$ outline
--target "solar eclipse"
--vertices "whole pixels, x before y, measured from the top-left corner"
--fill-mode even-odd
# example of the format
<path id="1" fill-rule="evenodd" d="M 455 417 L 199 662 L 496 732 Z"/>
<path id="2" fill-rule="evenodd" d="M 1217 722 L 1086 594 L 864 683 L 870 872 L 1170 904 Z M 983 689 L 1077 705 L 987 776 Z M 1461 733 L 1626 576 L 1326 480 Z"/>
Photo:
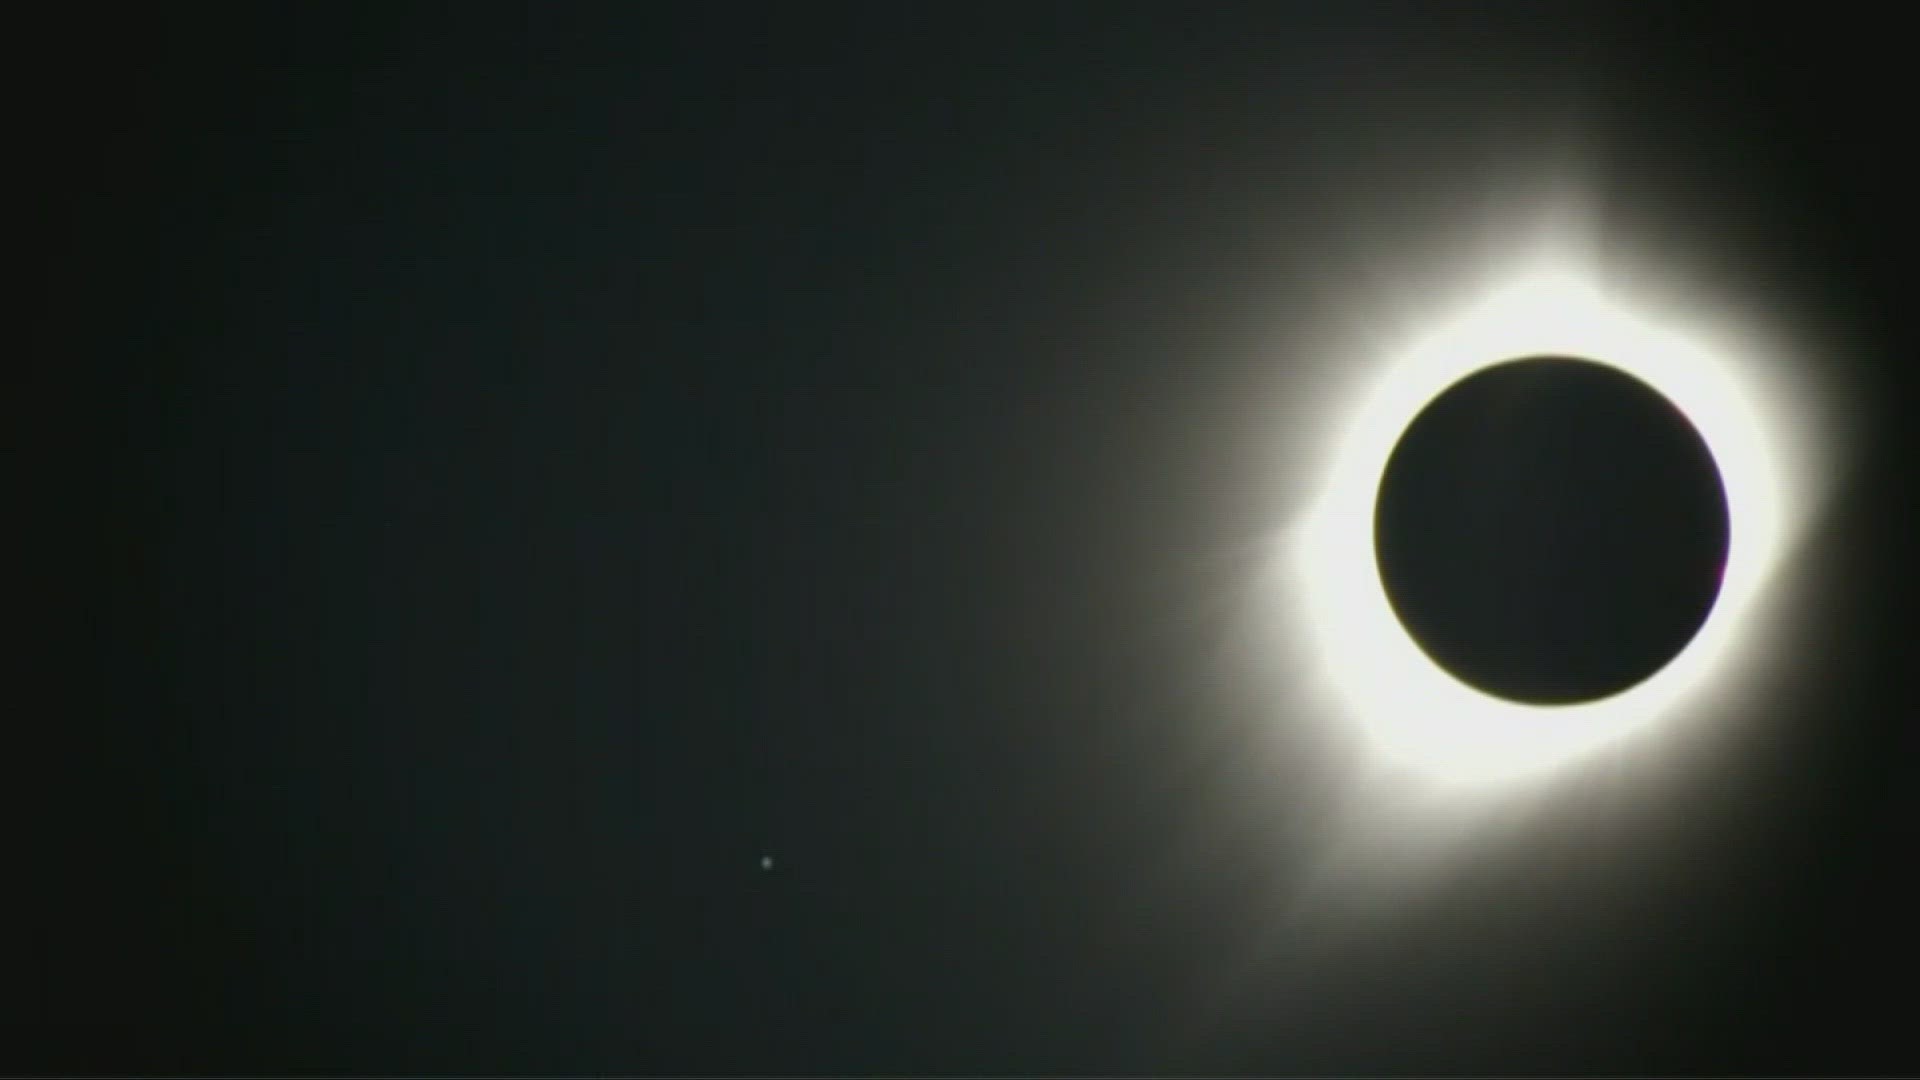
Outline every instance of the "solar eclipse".
<path id="1" fill-rule="evenodd" d="M 1571 704 L 1616 694 L 1654 674 L 1686 646 L 1712 609 L 1727 548 L 1727 503 L 1711 453 L 1684 414 L 1645 383 L 1614 367 L 1570 357 L 1529 357 L 1485 367 L 1446 389 L 1419 413 L 1398 440 L 1381 479 L 1374 520 L 1374 547 L 1383 587 L 1399 621 L 1432 660 L 1455 677 L 1498 698 L 1541 704 Z"/>
<path id="2" fill-rule="evenodd" d="M 1521 275 L 1385 359 L 1355 405 L 1331 428 L 1330 464 L 1293 537 L 1293 614 L 1335 702 L 1383 759 L 1446 781 L 1492 781 L 1551 767 L 1659 722 L 1708 691 L 1731 659 L 1751 659 L 1759 643 L 1747 614 L 1773 573 L 1787 535 L 1809 513 L 1813 487 L 1783 465 L 1783 454 L 1811 438 L 1812 420 L 1785 414 L 1763 358 L 1660 323 L 1605 292 L 1591 275 L 1552 265 Z"/>

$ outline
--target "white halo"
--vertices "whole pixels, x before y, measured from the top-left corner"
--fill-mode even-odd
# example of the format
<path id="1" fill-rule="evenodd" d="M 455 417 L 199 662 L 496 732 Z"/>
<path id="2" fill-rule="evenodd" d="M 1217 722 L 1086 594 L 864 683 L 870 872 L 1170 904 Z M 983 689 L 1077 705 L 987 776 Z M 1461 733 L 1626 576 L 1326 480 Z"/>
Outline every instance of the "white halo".
<path id="1" fill-rule="evenodd" d="M 1295 552 L 1301 616 L 1331 683 L 1375 746 L 1391 759 L 1450 780 L 1496 779 L 1556 764 L 1667 717 L 1724 664 L 1746 612 L 1777 561 L 1783 532 L 1782 483 L 1749 386 L 1729 361 L 1685 336 L 1638 318 L 1574 272 L 1552 270 L 1529 274 L 1423 340 L 1389 365 L 1337 438 L 1330 476 L 1302 523 Z M 1414 416 L 1451 384 L 1486 366 L 1534 355 L 1570 355 L 1616 367 L 1648 384 L 1680 408 L 1704 438 L 1719 468 L 1729 510 L 1729 547 L 1721 591 L 1706 621 L 1682 652 L 1653 676 L 1613 696 L 1573 705 L 1529 705 L 1488 695 L 1443 672 L 1412 640 L 1390 607 L 1375 565 L 1372 525 L 1377 488 L 1391 451 Z"/>

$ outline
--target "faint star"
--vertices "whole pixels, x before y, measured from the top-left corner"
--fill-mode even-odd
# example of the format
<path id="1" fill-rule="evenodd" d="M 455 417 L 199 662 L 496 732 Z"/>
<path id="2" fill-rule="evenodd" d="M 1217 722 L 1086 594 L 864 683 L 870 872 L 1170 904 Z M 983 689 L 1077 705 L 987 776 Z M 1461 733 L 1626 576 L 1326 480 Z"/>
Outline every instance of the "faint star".
<path id="1" fill-rule="evenodd" d="M 764 871 L 769 871 L 773 868 L 774 862 L 773 857 L 764 854 L 759 861 L 760 868 Z"/>

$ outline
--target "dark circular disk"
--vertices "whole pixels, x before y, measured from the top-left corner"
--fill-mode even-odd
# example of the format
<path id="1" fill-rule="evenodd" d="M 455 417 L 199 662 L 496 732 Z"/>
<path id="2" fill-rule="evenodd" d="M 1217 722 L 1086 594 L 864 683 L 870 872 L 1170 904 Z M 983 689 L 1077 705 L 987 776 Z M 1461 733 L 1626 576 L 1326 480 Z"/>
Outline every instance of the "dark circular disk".
<path id="1" fill-rule="evenodd" d="M 1652 676 L 1682 651 L 1703 625 L 1717 597 L 1729 541 L 1729 513 L 1719 470 L 1703 438 L 1679 409 L 1649 385 L 1615 367 L 1572 357 L 1527 357 L 1485 367 L 1453 384 L 1419 412 L 1399 439 L 1383 472 L 1374 513 L 1375 555 L 1383 587 L 1402 625 L 1432 660 L 1461 681 L 1502 698 L 1536 704 L 1571 704 L 1614 695 Z"/>

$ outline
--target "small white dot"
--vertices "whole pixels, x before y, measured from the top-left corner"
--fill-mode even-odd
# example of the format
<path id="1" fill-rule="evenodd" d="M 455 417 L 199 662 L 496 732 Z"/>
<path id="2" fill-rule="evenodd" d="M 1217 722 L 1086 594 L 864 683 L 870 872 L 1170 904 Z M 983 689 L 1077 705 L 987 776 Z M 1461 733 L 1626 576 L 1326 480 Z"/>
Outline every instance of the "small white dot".
<path id="1" fill-rule="evenodd" d="M 772 856 L 762 856 L 759 862 L 760 868 L 764 871 L 769 871 L 773 868 L 774 862 Z"/>

